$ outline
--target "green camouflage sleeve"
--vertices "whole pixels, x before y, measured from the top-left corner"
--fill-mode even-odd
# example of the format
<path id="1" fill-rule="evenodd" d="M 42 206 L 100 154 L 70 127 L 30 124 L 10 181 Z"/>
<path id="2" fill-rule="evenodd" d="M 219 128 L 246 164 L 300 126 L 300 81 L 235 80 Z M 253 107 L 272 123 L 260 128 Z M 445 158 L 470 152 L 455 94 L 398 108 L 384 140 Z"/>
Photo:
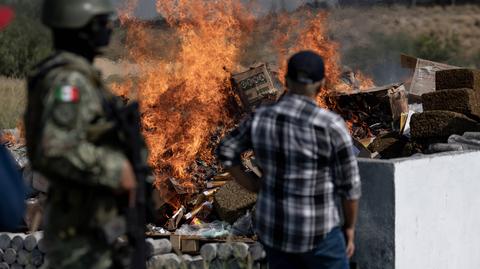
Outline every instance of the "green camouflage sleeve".
<path id="1" fill-rule="evenodd" d="M 44 130 L 41 145 L 45 168 L 55 175 L 59 175 L 62 179 L 71 180 L 81 184 L 118 188 L 123 164 L 126 159 L 125 155 L 119 150 L 111 147 L 94 145 L 87 139 L 88 135 L 87 131 L 92 124 L 101 125 L 106 119 L 102 106 L 102 101 L 99 94 L 92 83 L 81 73 L 73 71 L 60 71 L 49 81 L 49 92 L 45 100 Z"/>

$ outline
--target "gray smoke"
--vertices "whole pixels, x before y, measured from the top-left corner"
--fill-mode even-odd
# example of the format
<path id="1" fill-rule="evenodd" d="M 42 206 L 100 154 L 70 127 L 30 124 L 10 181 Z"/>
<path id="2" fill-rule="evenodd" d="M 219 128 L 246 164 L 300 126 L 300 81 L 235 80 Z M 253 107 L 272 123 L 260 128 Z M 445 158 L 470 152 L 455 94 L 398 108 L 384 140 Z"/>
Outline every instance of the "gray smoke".
<path id="1" fill-rule="evenodd" d="M 284 10 L 291 11 L 307 3 L 314 3 L 316 0 L 256 0 L 260 7 L 260 10 L 256 11 L 260 14 L 264 14 L 273 11 L 277 11 Z M 156 0 L 138 0 L 138 6 L 136 10 L 135 15 L 142 19 L 152 19 L 157 17 L 160 15 L 156 12 L 156 8 L 155 6 Z M 324 2 L 329 5 L 331 3 L 337 3 L 339 0 L 317 0 L 317 2 Z M 121 7 L 127 0 L 113 0 L 116 2 L 117 6 Z M 236 0 L 238 1 L 247 2 L 252 0 Z"/>

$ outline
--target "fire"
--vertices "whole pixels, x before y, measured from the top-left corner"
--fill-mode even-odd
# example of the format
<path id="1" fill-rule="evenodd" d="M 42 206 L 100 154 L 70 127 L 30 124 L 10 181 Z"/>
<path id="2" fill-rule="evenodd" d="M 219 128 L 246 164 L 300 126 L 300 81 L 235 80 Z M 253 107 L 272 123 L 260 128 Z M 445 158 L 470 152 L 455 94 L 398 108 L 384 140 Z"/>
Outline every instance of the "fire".
<path id="1" fill-rule="evenodd" d="M 327 14 L 322 12 L 315 15 L 310 11 L 307 10 L 303 15 L 306 21 L 300 21 L 299 19 L 283 14 L 281 17 L 282 24 L 287 26 L 288 34 L 280 35 L 276 42 L 277 50 L 281 60 L 280 61 L 281 66 L 280 71 L 280 77 L 283 78 L 286 72 L 287 59 L 296 52 L 303 50 L 310 50 L 316 52 L 324 58 L 325 66 L 326 83 L 325 88 L 318 97 L 317 101 L 321 107 L 328 108 L 324 98 L 328 95 L 329 91 L 335 89 L 335 86 L 338 84 L 341 72 L 339 65 L 340 60 L 338 53 L 339 45 L 328 38 L 326 23 Z M 293 38 L 294 45 L 290 47 L 285 47 Z M 292 33 L 296 30 L 296 35 Z"/>
<path id="2" fill-rule="evenodd" d="M 166 20 L 167 27 L 166 31 L 154 30 L 144 23 L 137 21 L 129 15 L 137 1 L 130 1 L 120 20 L 127 29 L 127 38 L 128 58 L 138 66 L 139 77 L 130 79 L 123 83 L 113 85 L 114 92 L 122 95 L 137 97 L 142 107 L 143 130 L 150 150 L 150 162 L 155 170 L 157 188 L 164 190 L 169 178 L 174 177 L 185 188 L 194 189 L 196 184 L 192 180 L 192 164 L 200 159 L 208 163 L 214 162 L 212 136 L 221 137 L 225 131 L 234 126 L 236 119 L 232 110 L 232 86 L 230 82 L 231 72 L 241 69 L 248 58 L 259 60 L 256 50 L 268 53 L 280 64 L 279 79 L 285 78 L 286 60 L 295 52 L 306 49 L 313 50 L 325 58 L 327 82 L 325 89 L 318 100 L 320 105 L 326 108 L 325 96 L 341 84 L 340 80 L 341 70 L 339 66 L 338 44 L 329 40 L 326 27 L 326 13 L 301 13 L 299 18 L 286 13 L 278 15 L 254 17 L 250 6 L 242 5 L 240 1 L 158 0 L 156 4 L 157 10 Z M 168 40 L 174 40 L 162 50 L 170 52 L 152 50 L 156 43 Z M 266 35 L 269 39 L 264 43 Z"/>
<path id="3" fill-rule="evenodd" d="M 8 133 L 6 134 L 0 135 L 0 144 L 15 144 L 17 140 L 13 133 Z"/>
<path id="4" fill-rule="evenodd" d="M 213 162 L 212 146 L 209 146 L 212 135 L 220 136 L 225 129 L 232 126 L 234 117 L 228 110 L 231 95 L 230 70 L 234 69 L 241 52 L 241 39 L 248 29 L 248 14 L 241 5 L 232 2 L 210 1 L 206 2 L 190 0 L 183 1 L 157 1 L 157 10 L 165 16 L 168 24 L 179 38 L 179 45 L 170 49 L 176 50 L 174 61 L 149 57 L 145 47 L 157 37 L 148 35 L 145 27 L 140 23 L 131 23 L 127 38 L 131 58 L 135 60 L 141 75 L 136 83 L 132 81 L 119 85 L 113 85 L 114 91 L 125 94 L 134 86 L 138 89 L 138 98 L 142 108 L 144 133 L 151 152 L 150 161 L 154 168 L 157 179 L 157 186 L 164 186 L 170 177 L 175 177 L 183 187 L 195 188 L 189 177 L 189 168 L 196 159 Z"/>

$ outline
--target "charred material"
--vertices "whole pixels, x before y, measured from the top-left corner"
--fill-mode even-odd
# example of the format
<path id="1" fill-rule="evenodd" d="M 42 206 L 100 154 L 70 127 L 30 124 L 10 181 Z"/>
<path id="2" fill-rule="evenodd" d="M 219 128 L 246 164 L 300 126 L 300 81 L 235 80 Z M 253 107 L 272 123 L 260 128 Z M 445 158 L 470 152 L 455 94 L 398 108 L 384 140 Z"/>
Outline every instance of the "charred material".
<path id="1" fill-rule="evenodd" d="M 382 87 L 373 88 L 369 90 L 361 91 L 350 93 L 344 93 L 336 95 L 332 95 L 328 97 L 329 106 L 336 112 L 340 114 L 351 126 L 352 132 L 352 136 L 360 140 L 368 137 L 375 136 L 389 132 L 394 129 L 399 129 L 399 122 L 401 114 L 408 112 L 408 102 L 406 92 L 402 85 L 397 84 L 393 84 Z"/>

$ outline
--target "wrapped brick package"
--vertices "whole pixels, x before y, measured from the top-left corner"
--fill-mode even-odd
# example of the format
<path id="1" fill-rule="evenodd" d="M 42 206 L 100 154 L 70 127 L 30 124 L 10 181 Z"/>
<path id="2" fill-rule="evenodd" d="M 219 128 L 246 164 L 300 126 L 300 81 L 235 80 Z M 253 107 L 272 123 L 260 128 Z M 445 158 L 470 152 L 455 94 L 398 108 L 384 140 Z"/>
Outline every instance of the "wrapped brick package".
<path id="1" fill-rule="evenodd" d="M 422 95 L 422 100 L 424 111 L 437 110 L 445 110 L 452 111 L 464 114 L 469 116 L 480 117 L 480 91 L 476 91 L 466 88 L 461 89 L 451 89 L 438 91 L 427 93 Z"/>
<path id="2" fill-rule="evenodd" d="M 480 71 L 471 69 L 451 69 L 447 70 L 437 71 L 435 75 L 436 85 L 436 89 L 437 91 L 441 90 L 465 88 L 472 89 L 476 91 L 480 91 Z"/>
<path id="3" fill-rule="evenodd" d="M 410 125 L 411 127 L 411 135 L 413 139 L 448 137 L 453 134 L 462 134 L 468 131 L 476 131 L 480 130 L 478 123 L 474 120 L 460 113 L 449 111 L 438 110 L 436 111 L 428 111 L 421 113 L 417 113 L 412 116 Z"/>
<path id="4" fill-rule="evenodd" d="M 250 192 L 241 186 L 233 180 L 227 183 L 215 194 L 214 205 L 216 211 L 221 219 L 230 223 L 232 223 L 245 214 L 247 210 L 253 207 L 256 201 L 257 197 L 255 193 Z"/>

